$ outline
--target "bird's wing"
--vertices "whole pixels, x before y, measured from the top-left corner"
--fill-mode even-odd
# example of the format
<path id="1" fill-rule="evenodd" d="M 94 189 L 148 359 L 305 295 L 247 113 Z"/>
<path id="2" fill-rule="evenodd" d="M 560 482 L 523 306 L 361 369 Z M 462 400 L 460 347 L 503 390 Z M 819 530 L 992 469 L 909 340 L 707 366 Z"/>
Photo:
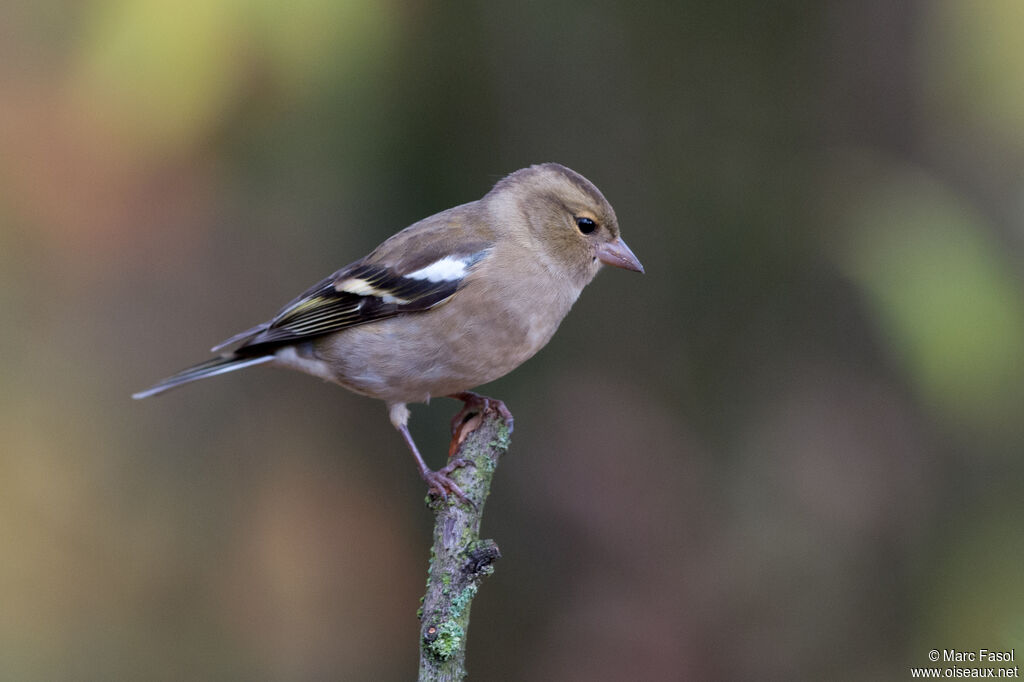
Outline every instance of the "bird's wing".
<path id="1" fill-rule="evenodd" d="M 488 242 L 464 243 L 455 248 L 444 241 L 436 241 L 432 247 L 421 245 L 413 256 L 393 263 L 381 260 L 379 251 L 338 271 L 309 289 L 287 305 L 270 321 L 234 336 L 212 348 L 213 352 L 223 352 L 232 347 L 237 351 L 267 344 L 278 344 L 337 332 L 354 326 L 403 314 L 427 310 L 446 301 L 453 296 L 476 265 L 489 254 L 492 244 Z"/>

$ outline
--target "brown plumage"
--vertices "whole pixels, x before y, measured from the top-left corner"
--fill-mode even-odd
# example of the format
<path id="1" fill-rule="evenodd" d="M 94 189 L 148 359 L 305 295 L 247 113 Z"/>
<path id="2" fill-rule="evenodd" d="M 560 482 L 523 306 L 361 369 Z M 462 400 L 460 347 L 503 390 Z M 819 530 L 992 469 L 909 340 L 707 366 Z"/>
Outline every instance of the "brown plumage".
<path id="1" fill-rule="evenodd" d="M 459 460 L 436 472 L 426 466 L 409 434 L 407 402 L 427 402 L 431 397 L 450 396 L 467 402 L 467 409 L 479 409 L 481 398 L 468 390 L 503 376 L 536 353 L 548 342 L 580 293 L 604 264 L 643 272 L 642 266 L 620 237 L 615 211 L 596 187 L 579 174 L 559 164 L 542 164 L 520 170 L 499 181 L 483 198 L 428 217 L 395 234 L 367 256 L 332 274 L 284 307 L 273 319 L 235 336 L 213 348 L 222 356 L 185 370 L 134 396 L 141 399 L 194 380 L 258 364 L 296 369 L 386 402 L 393 425 L 401 432 L 431 490 L 446 498 L 448 492 L 463 495 L 448 476 Z M 511 423 L 511 417 L 499 401 L 491 401 Z"/>

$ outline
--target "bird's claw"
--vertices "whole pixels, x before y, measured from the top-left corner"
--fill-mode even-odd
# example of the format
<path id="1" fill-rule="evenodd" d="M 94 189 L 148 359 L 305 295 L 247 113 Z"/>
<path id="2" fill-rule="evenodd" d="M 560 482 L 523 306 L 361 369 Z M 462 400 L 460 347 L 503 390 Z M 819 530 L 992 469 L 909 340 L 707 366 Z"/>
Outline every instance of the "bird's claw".
<path id="1" fill-rule="evenodd" d="M 443 500 L 447 502 L 449 493 L 453 494 L 460 500 L 474 507 L 474 505 L 457 484 L 449 476 L 457 469 L 472 465 L 471 461 L 460 458 L 452 458 L 447 465 L 436 471 L 427 470 L 422 476 L 427 483 L 429 493 L 438 496 Z"/>
<path id="2" fill-rule="evenodd" d="M 463 402 L 465 406 L 452 418 L 451 427 L 453 436 L 459 435 L 460 429 L 476 414 L 484 415 L 489 412 L 495 412 L 503 419 L 510 434 L 514 428 L 514 417 L 503 401 L 467 391 L 449 396 Z"/>

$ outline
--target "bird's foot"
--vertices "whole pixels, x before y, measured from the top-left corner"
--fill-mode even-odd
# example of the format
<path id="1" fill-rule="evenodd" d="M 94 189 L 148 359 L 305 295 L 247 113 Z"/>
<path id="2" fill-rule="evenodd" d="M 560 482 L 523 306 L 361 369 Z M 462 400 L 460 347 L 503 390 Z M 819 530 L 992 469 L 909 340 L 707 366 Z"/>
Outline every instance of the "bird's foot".
<path id="1" fill-rule="evenodd" d="M 509 431 L 512 432 L 514 427 L 514 418 L 504 402 L 500 400 L 483 396 L 473 392 L 467 391 L 447 396 L 464 402 L 464 406 L 453 418 L 451 424 L 452 434 L 456 435 L 466 422 L 476 415 L 483 415 L 489 412 L 496 412 L 504 421 Z"/>
<path id="2" fill-rule="evenodd" d="M 447 396 L 464 402 L 464 406 L 453 418 L 451 423 L 452 435 L 449 450 L 449 457 L 453 457 L 467 436 L 478 427 L 484 415 L 489 412 L 496 412 L 504 421 L 510 434 L 514 426 L 514 417 L 502 401 L 467 391 Z"/>
<path id="3" fill-rule="evenodd" d="M 427 469 L 420 474 L 428 486 L 429 493 L 438 495 L 442 500 L 447 501 L 449 492 L 472 507 L 473 504 L 461 489 L 449 476 L 456 470 L 473 464 L 469 460 L 452 457 L 447 465 L 435 471 Z"/>

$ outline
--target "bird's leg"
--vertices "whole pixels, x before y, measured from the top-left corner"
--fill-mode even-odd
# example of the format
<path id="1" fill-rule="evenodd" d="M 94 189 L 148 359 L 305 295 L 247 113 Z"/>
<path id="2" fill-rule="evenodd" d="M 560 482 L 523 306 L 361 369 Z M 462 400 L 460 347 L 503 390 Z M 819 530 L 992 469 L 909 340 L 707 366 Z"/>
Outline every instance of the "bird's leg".
<path id="1" fill-rule="evenodd" d="M 406 424 L 395 425 L 403 437 L 414 457 L 420 474 L 423 479 L 428 485 L 428 490 L 438 495 L 446 502 L 449 491 L 461 500 L 472 506 L 472 503 L 459 487 L 449 476 L 455 469 L 467 466 L 470 462 L 460 458 L 452 458 L 446 466 L 436 471 L 431 470 L 427 465 L 418 450 L 413 440 Z"/>
<path id="2" fill-rule="evenodd" d="M 514 424 L 513 416 L 505 404 L 500 400 L 480 395 L 470 391 L 466 391 L 449 395 L 448 397 L 462 401 L 465 405 L 453 418 L 451 423 L 452 437 L 449 453 L 450 458 L 455 453 L 467 435 L 479 425 L 472 423 L 473 417 L 477 415 L 482 416 L 488 412 L 496 412 L 504 421 L 509 432 L 513 432 Z"/>

